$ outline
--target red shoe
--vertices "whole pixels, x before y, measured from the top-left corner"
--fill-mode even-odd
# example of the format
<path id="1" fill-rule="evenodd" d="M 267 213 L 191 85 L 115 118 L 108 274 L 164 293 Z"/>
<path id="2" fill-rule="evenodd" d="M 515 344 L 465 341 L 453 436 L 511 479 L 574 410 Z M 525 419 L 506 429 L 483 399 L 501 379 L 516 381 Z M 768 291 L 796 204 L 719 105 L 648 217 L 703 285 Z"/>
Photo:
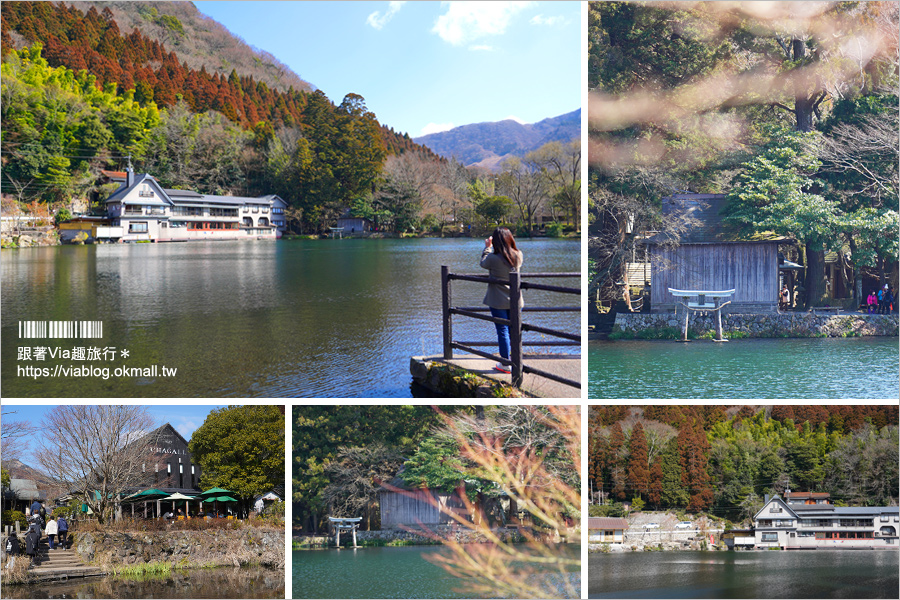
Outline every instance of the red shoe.
<path id="1" fill-rule="evenodd" d="M 494 367 L 494 370 L 496 370 L 506 374 L 511 374 L 511 370 L 510 367 L 501 363 L 497 363 Z"/>

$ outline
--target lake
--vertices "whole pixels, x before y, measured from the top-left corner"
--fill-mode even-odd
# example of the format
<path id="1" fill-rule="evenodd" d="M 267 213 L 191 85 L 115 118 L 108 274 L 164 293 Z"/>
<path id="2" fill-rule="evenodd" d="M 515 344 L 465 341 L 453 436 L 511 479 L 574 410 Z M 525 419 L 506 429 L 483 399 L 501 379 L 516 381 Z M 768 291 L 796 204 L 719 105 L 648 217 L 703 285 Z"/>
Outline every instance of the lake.
<path id="1" fill-rule="evenodd" d="M 11 397 L 411 397 L 410 356 L 441 353 L 440 266 L 446 264 L 453 272 L 478 273 L 482 239 L 428 239 L 251 241 L 44 247 L 2 252 L 2 396 Z M 580 244 L 577 240 L 521 240 L 526 272 L 579 272 Z M 25 320 L 102 320 L 104 337 L 96 340 L 18 339 L 18 322 Z M 127 359 L 80 361 L 44 355 L 44 360 L 19 360 L 20 346 L 61 348 L 70 351 L 91 346 L 129 352 Z M 528 321 L 576 333 L 580 328 L 579 313 L 529 313 Z M 454 327 L 457 339 L 496 340 L 492 324 L 456 317 Z M 454 305 L 481 305 L 485 285 L 454 281 Z M 576 297 L 526 290 L 526 304 L 563 306 L 577 303 Z M 108 377 L 100 370 L 76 376 L 55 372 L 56 367 L 108 367 Z M 115 377 L 118 365 L 149 369 L 135 376 Z M 25 366 L 47 368 L 55 376 L 32 378 Z M 554 279 L 541 282 L 578 287 L 578 279 Z M 178 369 L 174 377 L 163 372 L 162 367 Z"/>
<path id="2" fill-rule="evenodd" d="M 411 546 L 407 547 L 370 547 L 357 549 L 299 550 L 293 552 L 292 560 L 293 578 L 293 598 L 466 598 L 463 588 L 466 581 L 450 574 L 441 567 L 429 562 L 428 558 L 448 551 L 436 546 Z M 580 556 L 580 546 L 562 546 L 562 552 L 571 557 Z M 577 590 L 580 570 L 571 574 Z M 564 587 L 560 586 L 561 594 Z"/>
<path id="3" fill-rule="evenodd" d="M 898 552 L 890 550 L 877 551 L 859 550 L 819 550 L 813 551 L 697 552 L 686 551 L 597 554 L 589 555 L 588 598 L 764 598 L 768 599 L 799 598 L 896 598 L 900 595 L 898 575 Z"/>
<path id="4" fill-rule="evenodd" d="M 75 578 L 65 581 L 28 585 L 4 586 L 3 591 L 4 598 L 202 598 L 284 598 L 284 569 L 272 569 L 257 567 L 235 568 L 222 566 L 221 568 L 175 571 L 169 576 L 122 577 L 118 576 Z"/>
<path id="5" fill-rule="evenodd" d="M 842 399 L 897 399 L 900 395 L 900 345 L 896 337 L 864 338 L 741 339 L 722 344 L 709 341 L 695 341 L 687 344 L 673 341 L 591 341 L 588 346 L 589 399 L 615 398 Z"/>

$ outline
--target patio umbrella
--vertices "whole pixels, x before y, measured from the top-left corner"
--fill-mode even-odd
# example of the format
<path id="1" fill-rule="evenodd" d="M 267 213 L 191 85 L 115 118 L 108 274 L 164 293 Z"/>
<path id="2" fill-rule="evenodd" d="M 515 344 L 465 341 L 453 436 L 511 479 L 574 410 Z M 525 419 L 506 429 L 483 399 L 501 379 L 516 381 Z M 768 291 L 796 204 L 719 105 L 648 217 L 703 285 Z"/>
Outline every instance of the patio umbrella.
<path id="1" fill-rule="evenodd" d="M 177 492 L 161 499 L 166 501 L 171 500 L 173 505 L 173 514 L 176 509 L 176 501 L 188 501 L 195 500 L 195 497 L 185 495 Z"/>
<path id="2" fill-rule="evenodd" d="M 123 499 L 123 501 L 133 502 L 137 502 L 161 499 L 163 499 L 170 494 L 155 488 L 151 488 L 143 491 L 132 494 Z"/>
<path id="3" fill-rule="evenodd" d="M 237 502 L 237 500 L 232 497 L 225 495 L 219 496 L 214 496 L 203 499 L 207 502 L 210 501 L 214 501 L 214 511 L 218 514 L 217 508 L 217 504 L 219 501 L 226 502 Z"/>

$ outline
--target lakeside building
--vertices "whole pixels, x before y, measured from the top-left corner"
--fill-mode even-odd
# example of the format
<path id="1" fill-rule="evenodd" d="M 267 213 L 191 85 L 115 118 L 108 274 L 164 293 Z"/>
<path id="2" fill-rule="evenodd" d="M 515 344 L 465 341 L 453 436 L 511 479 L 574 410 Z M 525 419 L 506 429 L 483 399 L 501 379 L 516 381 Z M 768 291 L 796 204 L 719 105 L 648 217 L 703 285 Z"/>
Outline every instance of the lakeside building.
<path id="1" fill-rule="evenodd" d="M 277 239 L 286 229 L 284 212 L 287 205 L 279 196 L 272 194 L 253 198 L 247 197 L 209 195 L 187 190 L 165 189 L 149 174 L 136 174 L 128 168 L 120 187 L 106 201 L 108 226 L 97 226 L 92 229 L 92 238 L 127 242 L 150 241 L 154 242 L 247 239 Z"/>
<path id="2" fill-rule="evenodd" d="M 185 496 L 195 496 L 201 493 L 200 483 L 201 473 L 201 466 L 194 461 L 190 452 L 188 442 L 168 423 L 146 434 L 128 445 L 138 449 L 134 456 L 141 456 L 141 482 L 132 488 L 124 490 L 123 496 L 117 499 L 116 519 L 124 515 L 131 516 L 158 517 L 166 510 L 174 509 L 173 503 L 165 498 L 174 494 L 181 494 Z M 57 503 L 79 502 L 80 493 L 74 490 L 67 495 L 57 499 Z M 149 489 L 157 490 L 159 494 L 144 497 L 134 496 L 139 492 Z M 82 510 L 89 513 L 89 509 L 84 505 Z"/>
<path id="3" fill-rule="evenodd" d="M 724 223 L 721 213 L 726 205 L 726 196 L 721 194 L 680 193 L 662 199 L 663 215 L 680 223 L 676 228 L 679 233 L 656 233 L 644 241 L 648 250 L 651 312 L 675 312 L 678 302 L 668 290 L 735 290 L 728 312 L 741 313 L 776 312 L 781 278 L 792 270 L 779 255 L 779 244 L 795 244 L 795 241 L 781 236 L 760 234 L 749 236 L 738 235 Z M 647 272 L 647 266 L 632 263 L 628 265 L 630 282 L 634 273 Z"/>
<path id="4" fill-rule="evenodd" d="M 590 543 L 623 543 L 625 530 L 629 529 L 627 520 L 623 518 L 603 517 L 588 517 L 588 539 Z"/>
<path id="5" fill-rule="evenodd" d="M 792 493 L 787 491 L 787 501 L 777 495 L 766 499 L 765 506 L 753 516 L 754 530 L 753 547 L 757 549 L 773 548 L 790 549 L 858 548 L 898 548 L 898 532 L 900 528 L 900 509 L 896 507 L 838 507 L 830 503 L 829 494 L 805 493 Z"/>

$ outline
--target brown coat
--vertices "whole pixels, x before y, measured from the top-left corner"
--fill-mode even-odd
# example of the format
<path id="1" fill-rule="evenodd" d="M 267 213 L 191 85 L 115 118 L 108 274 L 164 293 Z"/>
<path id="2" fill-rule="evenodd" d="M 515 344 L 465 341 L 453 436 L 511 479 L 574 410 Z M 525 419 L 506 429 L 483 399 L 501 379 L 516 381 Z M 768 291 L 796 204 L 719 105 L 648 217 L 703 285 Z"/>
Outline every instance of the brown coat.
<path id="1" fill-rule="evenodd" d="M 500 255 L 494 254 L 490 248 L 486 248 L 482 254 L 480 262 L 481 267 L 488 270 L 490 277 L 508 281 L 510 272 L 519 269 L 523 262 L 523 256 L 521 251 L 517 251 L 518 259 L 515 268 L 511 267 Z M 491 308 L 510 309 L 509 286 L 500 284 L 489 284 L 483 303 Z M 519 307 L 524 307 L 524 299 L 520 297 Z"/>

